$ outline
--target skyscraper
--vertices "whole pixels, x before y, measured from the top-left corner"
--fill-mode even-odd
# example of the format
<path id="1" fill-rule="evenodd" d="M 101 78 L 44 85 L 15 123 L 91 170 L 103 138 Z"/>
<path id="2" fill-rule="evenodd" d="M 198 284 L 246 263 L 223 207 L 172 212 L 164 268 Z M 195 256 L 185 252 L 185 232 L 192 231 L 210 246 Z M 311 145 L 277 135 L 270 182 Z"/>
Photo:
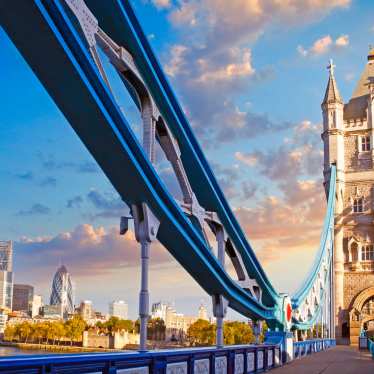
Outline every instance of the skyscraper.
<path id="1" fill-rule="evenodd" d="M 33 286 L 29 285 L 21 284 L 14 284 L 13 289 L 13 301 L 12 310 L 15 311 L 23 311 L 29 313 L 31 313 L 32 304 L 33 300 L 34 290 Z"/>
<path id="2" fill-rule="evenodd" d="M 74 292 L 73 283 L 70 275 L 64 265 L 61 265 L 57 270 L 54 276 L 53 280 L 51 293 L 50 300 L 50 305 L 59 305 L 60 307 L 62 317 L 66 318 L 68 314 L 75 312 L 74 311 Z"/>
<path id="3" fill-rule="evenodd" d="M 42 300 L 42 296 L 40 295 L 34 294 L 33 297 L 31 312 L 31 317 L 34 317 L 40 314 L 40 311 L 43 304 Z"/>
<path id="4" fill-rule="evenodd" d="M 109 304 L 109 315 L 123 319 L 127 319 L 128 317 L 128 304 L 124 301 L 120 300 L 118 301 L 114 301 Z"/>
<path id="5" fill-rule="evenodd" d="M 81 301 L 79 308 L 79 312 L 83 319 L 88 322 L 88 321 L 94 317 L 94 313 L 93 308 L 92 301 L 88 300 L 84 300 L 86 301 Z"/>
<path id="6" fill-rule="evenodd" d="M 0 241 L 0 308 L 11 311 L 12 309 L 13 280 L 12 265 L 12 259 L 13 249 L 11 241 Z"/>

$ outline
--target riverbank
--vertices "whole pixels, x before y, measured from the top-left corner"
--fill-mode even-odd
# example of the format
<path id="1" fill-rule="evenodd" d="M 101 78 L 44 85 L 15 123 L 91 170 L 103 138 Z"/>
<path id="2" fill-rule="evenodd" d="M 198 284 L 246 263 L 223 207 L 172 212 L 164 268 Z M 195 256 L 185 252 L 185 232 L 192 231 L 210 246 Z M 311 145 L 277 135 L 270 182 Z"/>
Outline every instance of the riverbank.
<path id="1" fill-rule="evenodd" d="M 83 347 L 66 345 L 59 345 L 30 343 L 8 342 L 4 341 L 0 341 L 0 346 L 5 347 L 10 347 L 17 348 L 21 350 L 43 351 L 52 352 L 66 352 L 71 353 L 92 352 L 120 352 L 121 350 L 114 349 L 96 348 Z"/>

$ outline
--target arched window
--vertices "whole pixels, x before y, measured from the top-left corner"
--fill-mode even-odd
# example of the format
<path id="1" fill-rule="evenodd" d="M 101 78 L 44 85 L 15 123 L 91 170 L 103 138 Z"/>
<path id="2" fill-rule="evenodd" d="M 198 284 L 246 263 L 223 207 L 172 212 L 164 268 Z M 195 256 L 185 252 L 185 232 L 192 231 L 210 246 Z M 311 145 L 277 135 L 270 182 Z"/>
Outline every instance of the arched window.
<path id="1" fill-rule="evenodd" d="M 361 253 L 362 253 L 361 257 L 362 261 L 369 261 L 374 260 L 374 246 L 372 245 L 363 245 Z"/>
<path id="2" fill-rule="evenodd" d="M 350 247 L 351 251 L 351 258 L 353 263 L 357 262 L 358 260 L 358 244 L 356 242 L 352 242 Z"/>
<path id="3" fill-rule="evenodd" d="M 364 209 L 363 197 L 354 197 L 352 203 L 352 211 L 355 213 L 362 213 Z"/>

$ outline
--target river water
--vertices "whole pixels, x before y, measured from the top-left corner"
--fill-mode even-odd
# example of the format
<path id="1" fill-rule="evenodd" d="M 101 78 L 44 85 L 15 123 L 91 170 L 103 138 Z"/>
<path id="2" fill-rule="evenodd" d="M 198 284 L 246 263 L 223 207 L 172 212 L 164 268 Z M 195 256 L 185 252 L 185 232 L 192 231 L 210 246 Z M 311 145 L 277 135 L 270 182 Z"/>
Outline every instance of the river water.
<path id="1" fill-rule="evenodd" d="M 0 357 L 3 356 L 25 355 L 39 355 L 44 354 L 42 355 L 49 354 L 62 354 L 77 353 L 81 353 L 79 352 L 58 351 L 55 352 L 46 350 L 43 350 L 22 349 L 16 347 L 14 347 L 0 346 Z"/>

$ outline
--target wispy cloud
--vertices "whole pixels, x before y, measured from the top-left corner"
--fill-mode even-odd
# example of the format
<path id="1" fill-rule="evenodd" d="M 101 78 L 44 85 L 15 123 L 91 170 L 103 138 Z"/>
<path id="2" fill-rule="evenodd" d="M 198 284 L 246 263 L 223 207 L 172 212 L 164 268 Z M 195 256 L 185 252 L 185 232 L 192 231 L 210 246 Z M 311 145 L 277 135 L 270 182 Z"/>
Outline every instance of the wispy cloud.
<path id="1" fill-rule="evenodd" d="M 71 270 L 72 273 L 89 276 L 93 274 L 99 274 L 108 273 L 116 269 L 126 267 L 134 267 L 139 265 L 139 246 L 130 230 L 125 236 L 120 236 L 118 230 L 114 228 L 104 229 L 104 227 L 95 227 L 89 224 L 82 224 L 69 231 L 63 232 L 53 237 L 41 238 L 40 237 L 34 238 L 24 237 L 15 243 L 15 248 L 16 260 L 18 271 L 25 270 L 35 272 L 42 272 L 47 273 L 50 268 L 55 268 L 63 260 Z M 161 245 L 156 243 L 152 248 L 152 263 L 155 265 L 170 262 L 172 258 Z"/>
<path id="2" fill-rule="evenodd" d="M 305 48 L 301 45 L 297 46 L 297 50 L 300 55 L 304 57 L 313 56 L 318 56 L 323 55 L 327 53 L 333 49 L 337 50 L 349 46 L 349 35 L 340 35 L 334 42 L 330 35 L 326 35 L 315 41 L 309 48 Z"/>
<path id="3" fill-rule="evenodd" d="M 28 209 L 24 210 L 20 210 L 17 214 L 17 215 L 22 216 L 27 216 L 42 215 L 46 215 L 50 213 L 51 212 L 50 208 L 43 204 L 39 203 L 35 203 Z"/>

